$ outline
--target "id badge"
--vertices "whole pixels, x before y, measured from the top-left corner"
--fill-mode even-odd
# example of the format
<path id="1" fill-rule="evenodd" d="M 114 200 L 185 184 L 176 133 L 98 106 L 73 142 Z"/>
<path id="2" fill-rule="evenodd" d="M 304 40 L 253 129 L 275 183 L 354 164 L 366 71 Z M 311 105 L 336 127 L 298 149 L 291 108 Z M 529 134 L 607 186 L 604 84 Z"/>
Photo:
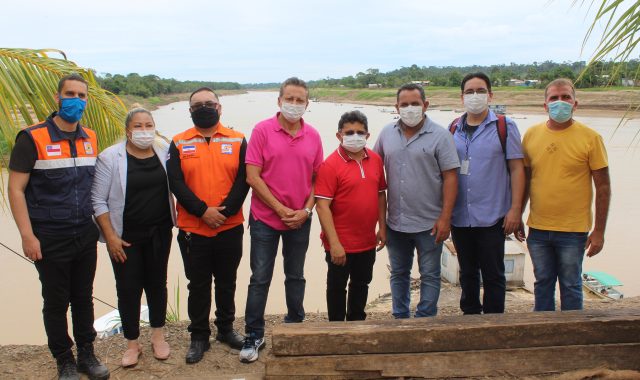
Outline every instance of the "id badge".
<path id="1" fill-rule="evenodd" d="M 470 161 L 468 160 L 464 160 L 461 162 L 460 173 L 462 175 L 468 175 L 469 173 L 469 167 Z"/>

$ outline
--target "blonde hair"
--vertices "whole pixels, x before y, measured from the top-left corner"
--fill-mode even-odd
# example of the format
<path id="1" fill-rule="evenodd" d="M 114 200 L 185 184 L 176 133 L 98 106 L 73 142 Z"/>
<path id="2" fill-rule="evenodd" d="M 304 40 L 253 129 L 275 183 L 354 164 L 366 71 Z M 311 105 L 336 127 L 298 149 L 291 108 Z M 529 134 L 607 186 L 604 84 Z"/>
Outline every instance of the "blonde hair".
<path id="1" fill-rule="evenodd" d="M 549 88 L 554 87 L 561 87 L 566 86 L 571 88 L 573 97 L 575 100 L 575 87 L 573 83 L 570 79 L 564 78 L 559 78 L 552 81 L 545 87 L 545 91 L 544 96 L 546 101 L 548 90 Z"/>
<path id="2" fill-rule="evenodd" d="M 140 107 L 136 107 L 129 110 L 129 111 L 126 116 L 125 121 L 125 129 L 126 129 L 134 116 L 139 113 L 144 113 L 150 116 L 155 126 L 155 121 L 150 111 L 144 108 Z"/>

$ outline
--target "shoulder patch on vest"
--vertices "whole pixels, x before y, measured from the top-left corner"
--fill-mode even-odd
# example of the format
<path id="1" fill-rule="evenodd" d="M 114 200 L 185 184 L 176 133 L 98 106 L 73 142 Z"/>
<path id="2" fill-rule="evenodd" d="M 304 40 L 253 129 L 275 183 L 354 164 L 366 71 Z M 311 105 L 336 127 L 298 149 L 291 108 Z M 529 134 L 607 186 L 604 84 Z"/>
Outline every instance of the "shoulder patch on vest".
<path id="1" fill-rule="evenodd" d="M 89 155 L 93 155 L 94 153 L 94 151 L 92 145 L 90 141 L 86 141 L 83 143 L 84 145 L 85 154 Z"/>

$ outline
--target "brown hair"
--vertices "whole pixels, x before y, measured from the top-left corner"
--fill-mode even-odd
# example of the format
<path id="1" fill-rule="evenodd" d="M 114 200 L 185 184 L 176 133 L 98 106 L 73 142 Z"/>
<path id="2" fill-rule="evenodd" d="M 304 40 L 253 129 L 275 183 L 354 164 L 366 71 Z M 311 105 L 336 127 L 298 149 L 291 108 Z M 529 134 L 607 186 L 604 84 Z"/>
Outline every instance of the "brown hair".
<path id="1" fill-rule="evenodd" d="M 309 91 L 306 82 L 296 77 L 293 77 L 286 79 L 282 84 L 280 88 L 279 95 L 279 97 L 282 97 L 284 92 L 284 88 L 288 85 L 301 87 L 305 89 L 307 96 L 307 100 L 309 95 Z"/>

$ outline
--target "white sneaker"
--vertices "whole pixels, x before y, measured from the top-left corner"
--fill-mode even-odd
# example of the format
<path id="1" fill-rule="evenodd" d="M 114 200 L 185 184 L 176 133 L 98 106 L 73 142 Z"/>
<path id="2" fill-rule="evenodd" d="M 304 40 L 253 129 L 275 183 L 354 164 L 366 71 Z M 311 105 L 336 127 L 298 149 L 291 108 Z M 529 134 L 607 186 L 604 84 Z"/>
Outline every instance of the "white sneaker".
<path id="1" fill-rule="evenodd" d="M 259 351 L 265 347 L 266 343 L 264 338 L 255 338 L 251 333 L 245 338 L 243 346 L 239 354 L 239 360 L 244 363 L 249 363 L 253 362 L 257 360 L 259 356 Z"/>

